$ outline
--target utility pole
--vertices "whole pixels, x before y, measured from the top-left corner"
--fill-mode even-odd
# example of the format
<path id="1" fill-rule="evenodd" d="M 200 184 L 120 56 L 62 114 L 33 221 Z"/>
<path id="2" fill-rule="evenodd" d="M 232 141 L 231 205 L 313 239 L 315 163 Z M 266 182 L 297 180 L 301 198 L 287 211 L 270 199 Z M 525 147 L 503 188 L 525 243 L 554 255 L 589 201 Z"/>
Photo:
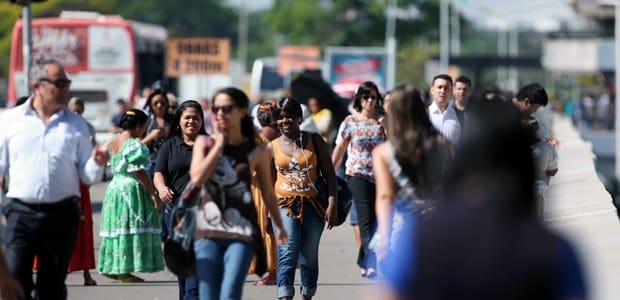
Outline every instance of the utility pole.
<path id="1" fill-rule="evenodd" d="M 22 4 L 22 47 L 24 68 L 25 77 L 26 91 L 30 94 L 31 87 L 30 78 L 30 72 L 32 64 L 32 60 L 31 49 L 32 48 L 31 11 L 30 4 L 33 2 L 43 2 L 48 0 L 10 0 L 11 4 L 12 3 Z"/>
<path id="2" fill-rule="evenodd" d="M 440 73 L 447 73 L 449 65 L 449 0 L 440 0 L 440 48 Z"/>
<path id="3" fill-rule="evenodd" d="M 452 3 L 451 18 L 450 16 L 451 22 L 451 33 L 450 31 L 451 36 L 450 47 L 452 56 L 460 56 L 461 45 L 460 44 L 460 20 L 459 13 L 457 7 L 454 2 Z"/>
<path id="4" fill-rule="evenodd" d="M 519 35 L 518 26 L 513 23 L 510 29 L 509 34 L 509 43 L 508 52 L 510 57 L 517 57 L 519 53 Z M 518 76 L 518 68 L 514 65 L 509 67 L 509 74 L 508 78 L 507 87 L 511 90 L 516 92 L 518 88 L 519 83 Z"/>
<path id="5" fill-rule="evenodd" d="M 620 76 L 618 76 L 620 73 L 620 4 L 616 3 L 615 8 L 615 52 L 615 104 L 616 102 L 615 109 L 615 173 L 616 179 L 620 178 L 620 105 L 618 105 L 618 96 L 620 93 Z"/>
<path id="6" fill-rule="evenodd" d="M 387 53 L 387 65 L 386 84 L 385 88 L 389 90 L 393 89 L 395 83 L 395 79 L 396 67 L 395 68 L 396 60 L 396 41 L 395 36 L 396 18 L 397 0 L 389 0 L 388 5 L 386 12 L 386 22 L 385 45 Z"/>
<path id="7" fill-rule="evenodd" d="M 497 44 L 497 57 L 506 57 L 508 53 L 507 48 L 507 32 L 505 28 L 500 28 L 502 29 L 498 29 Z M 506 89 L 507 75 L 507 70 L 506 66 L 497 66 L 497 76 L 496 81 L 502 88 Z"/>
<path id="8" fill-rule="evenodd" d="M 22 9 L 22 48 L 24 69 L 25 77 L 26 91 L 28 91 L 28 95 L 30 95 L 31 86 L 30 77 L 30 72 L 32 64 L 32 58 L 31 52 L 32 42 L 31 31 L 32 33 L 31 24 L 31 15 L 30 0 L 22 0 L 21 2 L 23 6 Z"/>
<path id="9" fill-rule="evenodd" d="M 247 58 L 248 46 L 248 13 L 246 1 L 241 1 L 239 15 L 238 47 L 238 58 L 241 66 L 242 74 L 245 74 Z"/>

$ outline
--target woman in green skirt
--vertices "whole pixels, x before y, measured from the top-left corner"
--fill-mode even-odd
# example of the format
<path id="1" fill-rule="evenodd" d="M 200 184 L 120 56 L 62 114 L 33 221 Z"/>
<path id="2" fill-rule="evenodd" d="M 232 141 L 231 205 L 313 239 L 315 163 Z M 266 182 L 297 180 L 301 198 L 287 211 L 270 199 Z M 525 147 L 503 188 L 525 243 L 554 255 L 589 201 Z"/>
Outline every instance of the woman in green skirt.
<path id="1" fill-rule="evenodd" d="M 124 113 L 121 119 L 122 132 L 109 142 L 110 162 L 114 175 L 107 188 L 102 207 L 100 233 L 101 243 L 97 270 L 104 276 L 126 283 L 144 282 L 144 280 L 131 274 L 133 272 L 155 272 L 163 270 L 163 261 L 160 240 L 160 214 L 161 201 L 146 172 L 149 162 L 149 153 L 147 147 L 136 139 L 143 135 L 147 118 L 145 113 L 135 108 Z"/>

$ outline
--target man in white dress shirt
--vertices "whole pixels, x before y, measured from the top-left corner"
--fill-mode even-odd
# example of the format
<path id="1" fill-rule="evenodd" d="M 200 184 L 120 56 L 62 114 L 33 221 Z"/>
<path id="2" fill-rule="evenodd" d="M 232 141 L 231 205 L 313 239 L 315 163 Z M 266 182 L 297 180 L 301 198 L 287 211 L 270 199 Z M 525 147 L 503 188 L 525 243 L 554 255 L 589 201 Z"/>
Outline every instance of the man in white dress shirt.
<path id="1" fill-rule="evenodd" d="M 77 198 L 80 194 L 78 182 L 80 178 L 88 184 L 100 180 L 104 166 L 108 159 L 105 149 L 93 149 L 86 122 L 67 108 L 70 81 L 60 63 L 54 60 L 47 60 L 35 63 L 30 75 L 34 95 L 22 105 L 6 111 L 0 118 L 0 175 L 3 179 L 8 202 L 2 211 L 8 220 L 4 235 L 5 256 L 9 270 L 21 284 L 26 294 L 26 299 L 31 299 L 33 289 L 37 299 L 67 299 L 67 291 L 64 282 L 74 246 L 80 215 Z M 32 268 L 35 255 L 39 258 L 36 284 L 32 279 Z"/>
<path id="2" fill-rule="evenodd" d="M 452 97 L 453 83 L 452 78 L 446 74 L 441 74 L 434 77 L 431 85 L 430 92 L 433 101 L 428 110 L 431 122 L 453 145 L 458 145 L 460 139 L 461 131 L 459 120 L 454 106 L 450 105 L 451 95 Z"/>

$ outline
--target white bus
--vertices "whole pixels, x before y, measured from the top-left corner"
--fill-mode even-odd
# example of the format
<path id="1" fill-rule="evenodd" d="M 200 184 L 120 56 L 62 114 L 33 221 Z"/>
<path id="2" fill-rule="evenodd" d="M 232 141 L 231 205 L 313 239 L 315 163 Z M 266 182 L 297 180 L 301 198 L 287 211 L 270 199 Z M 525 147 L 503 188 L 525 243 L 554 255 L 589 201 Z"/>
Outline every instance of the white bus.
<path id="1" fill-rule="evenodd" d="M 109 125 L 111 117 L 116 111 L 116 100 L 123 99 L 130 104 L 138 88 L 149 86 L 153 81 L 164 79 L 164 54 L 168 32 L 161 26 L 126 20 L 118 16 L 106 16 L 91 12 L 64 12 L 57 18 L 38 18 L 32 20 L 32 62 L 40 59 L 53 58 L 60 61 L 72 82 L 70 95 L 80 97 L 85 101 L 86 107 L 84 117 L 92 123 L 98 131 L 106 130 Z M 29 90 L 26 86 L 26 76 L 24 72 L 22 46 L 22 23 L 19 19 L 13 28 L 11 50 L 8 95 L 8 106 L 13 106 L 18 98 L 29 94 Z"/>

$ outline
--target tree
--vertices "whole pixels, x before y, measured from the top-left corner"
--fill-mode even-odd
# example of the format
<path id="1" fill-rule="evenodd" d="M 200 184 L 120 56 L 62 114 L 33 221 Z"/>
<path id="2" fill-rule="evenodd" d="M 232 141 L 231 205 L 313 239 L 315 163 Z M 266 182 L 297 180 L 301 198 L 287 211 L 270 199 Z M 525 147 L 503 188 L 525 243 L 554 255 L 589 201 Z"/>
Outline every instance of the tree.
<path id="1" fill-rule="evenodd" d="M 57 0 L 31 4 L 33 17 L 56 17 L 64 10 L 79 10 L 94 11 L 104 14 L 119 15 L 128 19 L 158 24 L 167 28 L 170 37 L 213 37 L 230 38 L 234 47 L 236 43 L 237 27 L 237 14 L 234 8 L 228 7 L 215 0 L 205 0 L 201 1 L 189 0 L 130 1 L 116 0 L 101 1 L 97 0 Z M 21 6 L 7 2 L 0 2 L 0 74 L 7 72 L 7 68 L 1 66 L 8 66 L 11 41 L 11 32 L 15 23 L 21 15 Z"/>

